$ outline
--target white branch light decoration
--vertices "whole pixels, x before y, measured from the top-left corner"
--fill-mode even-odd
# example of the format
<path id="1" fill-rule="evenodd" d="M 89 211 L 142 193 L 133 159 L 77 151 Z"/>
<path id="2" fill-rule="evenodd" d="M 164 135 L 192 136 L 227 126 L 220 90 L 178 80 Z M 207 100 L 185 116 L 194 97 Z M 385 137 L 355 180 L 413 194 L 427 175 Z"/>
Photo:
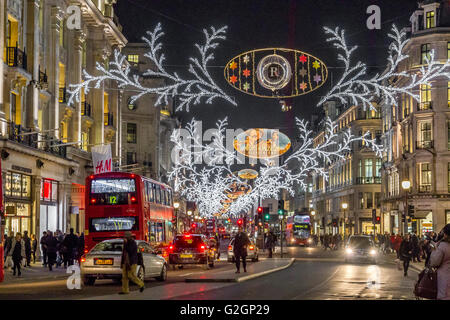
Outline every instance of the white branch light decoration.
<path id="1" fill-rule="evenodd" d="M 259 199 L 278 198 L 280 190 L 286 190 L 294 196 L 294 186 L 297 185 L 304 189 L 306 188 L 305 180 L 309 172 L 314 172 L 328 179 L 328 175 L 323 165 L 336 161 L 344 160 L 347 153 L 351 152 L 352 143 L 359 141 L 364 141 L 365 146 L 372 149 L 378 157 L 382 155 L 382 147 L 376 143 L 375 139 L 369 139 L 370 132 L 366 132 L 362 137 L 354 137 L 349 129 L 336 134 L 337 125 L 328 118 L 325 122 L 324 137 L 322 145 L 314 146 L 313 131 L 307 129 L 308 122 L 297 118 L 296 122 L 299 133 L 300 143 L 293 153 L 280 165 L 273 167 L 269 161 L 265 161 L 260 170 L 259 176 L 253 180 L 251 192 L 241 196 L 231 203 L 227 213 L 233 215 L 249 210 L 253 205 L 257 205 Z M 175 166 L 169 174 L 169 179 L 175 181 L 175 190 L 188 200 L 197 202 L 201 216 L 211 216 L 223 209 L 223 202 L 228 199 L 225 192 L 232 182 L 242 184 L 246 181 L 232 174 L 231 165 L 239 161 L 238 156 L 235 151 L 229 151 L 224 146 L 224 135 L 227 124 L 227 118 L 217 122 L 217 130 L 210 145 L 202 145 L 193 119 L 185 128 L 189 133 L 188 139 L 181 139 L 180 130 L 175 130 L 170 139 L 175 145 L 175 154 L 179 156 L 175 161 Z M 201 163 L 202 156 L 206 164 Z"/>
<path id="2" fill-rule="evenodd" d="M 213 26 L 210 33 L 204 28 L 205 40 L 205 45 L 195 44 L 201 58 L 190 58 L 189 73 L 193 75 L 193 79 L 187 80 L 182 79 L 176 72 L 172 74 L 166 71 L 163 65 L 166 56 L 161 52 L 162 44 L 159 40 L 164 35 L 160 22 L 155 28 L 153 32 L 147 31 L 148 37 L 141 38 L 147 43 L 149 50 L 144 56 L 150 59 L 155 66 L 155 70 L 148 69 L 142 76 L 152 77 L 165 80 L 168 84 L 157 87 L 147 87 L 142 84 L 139 75 L 133 73 L 125 57 L 118 50 L 114 50 L 114 60 L 110 62 L 108 71 L 101 63 L 96 62 L 96 70 L 101 74 L 97 76 L 89 74 L 83 69 L 84 82 L 69 85 L 69 105 L 79 101 L 83 88 L 86 95 L 92 87 L 98 89 L 107 80 L 113 80 L 117 82 L 118 88 L 136 92 L 131 98 L 130 103 L 134 103 L 138 99 L 144 95 L 153 94 L 157 96 L 155 106 L 169 103 L 168 99 L 177 96 L 180 102 L 175 111 L 185 110 L 189 112 L 190 107 L 201 103 L 203 98 L 206 104 L 211 104 L 214 99 L 223 99 L 236 106 L 236 102 L 219 87 L 212 78 L 207 69 L 208 63 L 214 59 L 212 51 L 218 47 L 218 41 L 226 39 L 225 35 L 227 26 L 216 30 Z"/>
<path id="3" fill-rule="evenodd" d="M 409 41 L 406 37 L 406 32 L 393 25 L 391 32 L 388 36 L 393 39 L 390 46 L 387 69 L 381 74 L 377 74 L 369 79 L 365 79 L 366 73 L 366 65 L 359 61 L 352 66 L 351 61 L 352 55 L 358 46 L 348 47 L 345 38 L 345 32 L 338 27 L 334 30 L 324 27 L 325 33 L 332 36 L 326 40 L 332 42 L 334 47 L 343 52 L 338 54 L 338 60 L 342 61 L 344 65 L 344 72 L 339 80 L 327 94 L 322 98 L 318 104 L 319 106 L 331 99 L 337 99 L 344 104 L 349 103 L 363 106 L 364 110 L 370 109 L 376 110 L 372 103 L 376 97 L 384 100 L 389 105 L 398 106 L 398 94 L 404 94 L 409 95 L 419 102 L 420 98 L 419 94 L 413 93 L 422 85 L 431 85 L 431 81 L 441 78 L 450 79 L 450 73 L 446 71 L 450 64 L 450 59 L 444 63 L 436 61 L 434 51 L 430 51 L 430 57 L 425 57 L 425 65 L 421 66 L 418 73 L 398 72 L 400 63 L 404 62 L 409 56 L 402 53 L 405 46 Z"/>

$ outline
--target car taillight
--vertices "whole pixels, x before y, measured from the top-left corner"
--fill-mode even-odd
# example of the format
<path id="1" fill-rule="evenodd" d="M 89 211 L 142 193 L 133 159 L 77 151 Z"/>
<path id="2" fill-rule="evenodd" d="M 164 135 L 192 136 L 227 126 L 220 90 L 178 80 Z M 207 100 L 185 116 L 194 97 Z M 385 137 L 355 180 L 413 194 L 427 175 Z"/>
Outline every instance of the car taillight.
<path id="1" fill-rule="evenodd" d="M 228 250 L 232 250 L 232 246 L 230 244 L 228 247 Z"/>
<path id="2" fill-rule="evenodd" d="M 175 247 L 172 245 L 170 245 L 169 248 L 170 251 L 173 251 Z"/>
<path id="3" fill-rule="evenodd" d="M 86 259 L 84 255 L 81 257 L 81 262 L 86 262 Z"/>
<path id="4" fill-rule="evenodd" d="M 200 245 L 200 250 L 204 251 L 206 247 L 205 245 Z"/>
<path id="5" fill-rule="evenodd" d="M 132 204 L 134 201 L 135 203 L 137 199 L 136 198 L 136 197 L 132 196 L 131 199 Z"/>
<path id="6" fill-rule="evenodd" d="M 88 253 L 88 250 L 86 249 L 85 248 L 84 253 Z"/>
<path id="7" fill-rule="evenodd" d="M 252 246 L 249 246 L 250 251 L 251 250 L 254 250 L 254 246 L 250 245 Z"/>
<path id="8" fill-rule="evenodd" d="M 91 201 L 91 204 L 95 204 L 96 203 L 96 199 L 94 198 L 93 198 L 89 201 Z"/>

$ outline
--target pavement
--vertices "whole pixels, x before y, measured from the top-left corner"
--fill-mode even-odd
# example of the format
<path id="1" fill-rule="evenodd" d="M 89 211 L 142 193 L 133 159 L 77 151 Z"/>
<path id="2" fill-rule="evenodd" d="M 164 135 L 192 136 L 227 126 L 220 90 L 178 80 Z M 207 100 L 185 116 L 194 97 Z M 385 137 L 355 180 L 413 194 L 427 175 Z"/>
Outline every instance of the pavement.
<path id="1" fill-rule="evenodd" d="M 54 266 L 53 271 L 49 271 L 48 267 L 43 267 L 41 261 L 36 263 L 31 263 L 31 267 L 21 267 L 21 276 L 13 276 L 12 268 L 8 269 L 5 269 L 5 273 L 4 280 L 0 285 L 1 286 L 5 284 L 16 283 L 28 282 L 44 280 L 49 280 L 66 278 L 70 275 L 66 273 L 67 270 L 62 267 L 58 268 Z"/>

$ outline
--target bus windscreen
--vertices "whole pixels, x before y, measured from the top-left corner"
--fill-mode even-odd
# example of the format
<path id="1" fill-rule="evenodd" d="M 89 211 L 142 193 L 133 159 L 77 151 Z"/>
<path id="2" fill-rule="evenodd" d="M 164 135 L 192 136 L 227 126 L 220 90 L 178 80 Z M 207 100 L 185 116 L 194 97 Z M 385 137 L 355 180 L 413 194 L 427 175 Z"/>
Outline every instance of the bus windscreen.
<path id="1" fill-rule="evenodd" d="M 92 205 L 114 205 L 129 204 L 130 197 L 136 193 L 136 185 L 134 179 L 96 179 L 91 181 L 91 191 L 90 198 L 96 200 L 89 203 Z"/>
<path id="2" fill-rule="evenodd" d="M 125 231 L 138 230 L 138 221 L 137 217 L 130 216 L 128 217 L 116 217 L 94 218 L 90 219 L 90 232 L 96 232 L 117 231 Z"/>

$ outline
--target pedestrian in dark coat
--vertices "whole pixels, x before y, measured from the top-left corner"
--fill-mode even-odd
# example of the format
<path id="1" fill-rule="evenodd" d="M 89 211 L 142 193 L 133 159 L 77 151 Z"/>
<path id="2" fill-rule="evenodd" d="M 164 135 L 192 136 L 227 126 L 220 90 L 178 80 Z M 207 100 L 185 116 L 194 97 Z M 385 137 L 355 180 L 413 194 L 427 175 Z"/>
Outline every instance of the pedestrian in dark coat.
<path id="1" fill-rule="evenodd" d="M 14 238 L 14 234 L 11 230 L 8 237 L 5 234 L 4 255 L 5 256 L 4 258 L 6 262 L 6 258 L 8 255 L 9 250 L 10 252 L 12 242 Z"/>
<path id="2" fill-rule="evenodd" d="M 404 276 L 407 276 L 407 272 L 408 270 L 410 261 L 412 257 L 413 251 L 413 249 L 409 234 L 405 235 L 403 240 L 400 245 L 399 252 L 399 256 L 400 258 L 403 262 Z"/>
<path id="3" fill-rule="evenodd" d="M 52 271 L 53 266 L 56 262 L 58 246 L 58 240 L 54 237 L 52 232 L 48 231 L 47 237 L 45 240 L 46 248 L 47 252 L 48 260 L 49 271 Z"/>
<path id="4" fill-rule="evenodd" d="M 69 234 L 65 236 L 64 240 L 63 240 L 62 244 L 66 249 L 66 251 L 64 257 L 64 267 L 66 268 L 68 263 L 68 266 L 73 265 L 73 261 L 76 256 L 76 254 L 78 246 L 78 237 L 74 234 L 74 230 L 72 227 Z"/>
<path id="5" fill-rule="evenodd" d="M 268 248 L 269 252 L 268 258 L 272 258 L 273 252 L 276 242 L 276 236 L 272 233 L 274 232 L 270 231 L 267 236 L 266 243 L 266 247 Z"/>
<path id="6" fill-rule="evenodd" d="M 119 294 L 129 294 L 129 280 L 131 280 L 139 286 L 141 292 L 143 292 L 145 287 L 143 282 L 136 276 L 136 272 L 138 263 L 138 251 L 136 241 L 132 237 L 131 231 L 126 231 L 124 234 L 124 241 L 121 260 L 122 276 L 122 290 Z"/>
<path id="7" fill-rule="evenodd" d="M 47 266 L 48 255 L 47 254 L 47 246 L 46 242 L 47 236 L 48 236 L 46 230 L 45 232 L 44 230 L 43 235 L 40 240 L 42 256 L 43 258 L 43 265 L 44 267 Z"/>
<path id="8" fill-rule="evenodd" d="M 28 235 L 28 231 L 24 231 L 24 235 L 23 239 L 25 246 L 25 253 L 26 263 L 24 267 L 30 267 L 31 259 L 32 248 L 31 247 L 31 240 Z"/>
<path id="9" fill-rule="evenodd" d="M 16 269 L 18 272 L 17 276 L 18 275 L 20 278 L 21 274 L 21 268 L 20 268 L 22 261 L 23 258 L 25 258 L 25 245 L 20 233 L 17 233 L 15 238 L 12 240 L 11 247 L 9 251 L 8 256 L 12 256 L 13 266 L 13 275 L 16 275 Z"/>
<path id="10" fill-rule="evenodd" d="M 244 270 L 245 273 L 246 271 L 247 273 L 246 268 L 247 246 L 251 243 L 247 235 L 247 234 L 242 231 L 242 227 L 239 227 L 238 232 L 236 235 L 234 240 L 233 251 L 235 257 L 236 267 L 237 270 L 236 273 L 240 273 L 240 261 L 242 257 L 242 262 Z"/>
<path id="11" fill-rule="evenodd" d="M 31 237 L 31 250 L 33 259 L 33 263 L 36 263 L 36 259 L 37 245 L 37 240 L 34 234 L 32 234 Z"/>
<path id="12" fill-rule="evenodd" d="M 412 250 L 412 256 L 413 262 L 421 262 L 420 257 L 420 253 L 419 240 L 418 238 L 414 233 L 411 238 Z"/>
<path id="13" fill-rule="evenodd" d="M 84 233 L 81 233 L 80 237 L 78 239 L 78 247 L 77 251 L 78 257 L 77 255 L 78 263 L 80 266 L 80 261 L 82 256 L 84 253 L 85 240 L 84 239 Z"/>

